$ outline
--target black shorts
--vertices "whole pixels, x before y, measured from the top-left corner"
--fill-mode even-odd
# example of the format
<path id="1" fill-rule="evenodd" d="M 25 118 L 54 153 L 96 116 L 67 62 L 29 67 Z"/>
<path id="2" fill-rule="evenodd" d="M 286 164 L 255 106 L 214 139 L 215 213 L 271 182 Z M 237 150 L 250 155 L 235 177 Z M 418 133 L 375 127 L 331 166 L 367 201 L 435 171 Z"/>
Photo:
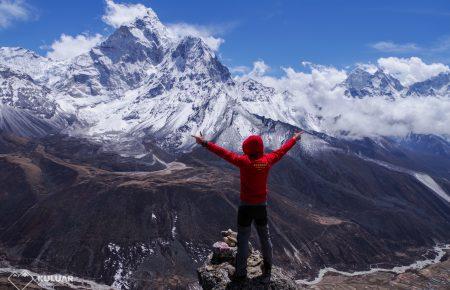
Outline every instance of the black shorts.
<path id="1" fill-rule="evenodd" d="M 254 220 L 257 226 L 266 226 L 268 222 L 267 215 L 267 206 L 265 205 L 259 205 L 255 206 L 249 205 L 240 205 L 238 211 L 238 225 L 241 226 L 246 227 L 251 226 L 253 220 Z"/>

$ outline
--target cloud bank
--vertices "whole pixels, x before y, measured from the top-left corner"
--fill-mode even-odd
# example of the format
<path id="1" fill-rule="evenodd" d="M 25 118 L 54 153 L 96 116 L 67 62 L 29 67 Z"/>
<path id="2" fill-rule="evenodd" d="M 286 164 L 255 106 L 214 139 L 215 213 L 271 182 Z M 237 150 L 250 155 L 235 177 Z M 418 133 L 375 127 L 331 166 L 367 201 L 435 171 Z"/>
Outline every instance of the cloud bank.
<path id="1" fill-rule="evenodd" d="M 370 47 L 380 52 L 406 56 L 416 56 L 425 57 L 433 59 L 440 59 L 445 61 L 443 62 L 448 62 L 450 55 L 450 35 L 443 35 L 431 43 L 419 45 L 419 44 L 411 42 L 405 43 L 398 43 L 390 41 L 381 41 L 374 43 L 369 44 L 369 48 Z"/>
<path id="2" fill-rule="evenodd" d="M 356 138 L 367 136 L 373 137 L 380 136 L 404 136 L 411 132 L 416 133 L 450 136 L 450 96 L 432 97 L 413 97 L 399 98 L 394 101 L 387 100 L 384 96 L 367 97 L 362 99 L 356 98 L 348 98 L 344 93 L 344 89 L 340 85 L 347 77 L 347 71 L 328 66 L 315 65 L 307 62 L 302 63 L 306 68 L 308 72 L 298 71 L 290 67 L 283 69 L 284 73 L 281 77 L 268 76 L 269 66 L 260 60 L 254 63 L 254 67 L 249 73 L 235 77 L 239 79 L 252 78 L 281 92 L 287 90 L 295 96 L 288 103 L 299 112 L 308 113 L 320 117 L 316 124 L 323 132 L 333 135 L 343 135 Z M 405 84 L 411 84 L 415 81 L 420 81 L 444 71 L 448 71 L 448 67 L 442 64 L 426 64 L 419 58 L 384 58 L 378 60 L 379 67 L 389 71 L 402 79 Z M 299 120 L 304 116 L 298 115 Z"/>
<path id="3" fill-rule="evenodd" d="M 429 134 L 429 133 L 450 136 L 450 96 L 420 98 L 411 96 L 393 101 L 386 100 L 384 96 L 378 96 L 359 99 L 348 98 L 344 94 L 344 88 L 339 86 L 347 77 L 348 71 L 330 66 L 318 65 L 306 62 L 301 63 L 307 70 L 298 71 L 291 67 L 282 67 L 283 73 L 280 77 L 270 76 L 270 67 L 262 60 L 254 61 L 253 68 L 238 66 L 232 69 L 237 79 L 252 78 L 280 92 L 289 91 L 293 95 L 288 104 L 299 112 L 305 112 L 318 117 L 316 126 L 328 134 L 358 137 L 367 136 L 403 136 L 411 132 Z M 372 73 L 379 68 L 394 76 L 405 86 L 424 80 L 450 70 L 447 65 L 440 63 L 426 63 L 417 57 L 404 58 L 389 57 L 378 59 L 377 64 L 356 64 Z M 74 37 L 64 34 L 50 46 L 49 57 L 57 59 L 66 59 L 86 52 L 102 40 L 103 36 L 99 34 L 93 35 L 82 34 Z M 106 0 L 105 14 L 102 18 L 104 22 L 115 28 L 133 21 L 138 18 L 155 12 L 141 4 L 119 4 L 111 0 Z M 176 23 L 165 26 L 174 40 L 190 35 L 199 37 L 216 52 L 224 40 L 216 35 L 222 33 L 219 28 L 183 23 Z M 385 41 L 374 44 L 374 48 L 382 51 L 395 53 L 406 52 L 421 52 L 425 50 L 413 43 L 400 44 Z M 448 51 L 450 40 L 441 40 L 433 49 L 437 51 Z M 19 10 L 10 14 L 19 17 L 24 14 Z M 20 1 L 1 1 L 0 3 L 23 3 Z M 299 120 L 304 116 L 298 115 Z"/>
<path id="4" fill-rule="evenodd" d="M 15 21 L 24 21 L 28 20 L 32 18 L 32 13 L 30 9 L 29 5 L 27 5 L 25 1 L 21 0 L 0 0 L 0 29 L 8 27 Z"/>
<path id="5" fill-rule="evenodd" d="M 185 23 L 176 23 L 172 24 L 168 24 L 166 27 L 173 38 L 180 39 L 187 36 L 192 36 L 201 38 L 213 51 L 217 51 L 219 49 L 220 45 L 224 43 L 224 39 L 219 37 L 214 36 L 217 32 L 215 27 L 209 26 L 196 25 Z"/>
<path id="6" fill-rule="evenodd" d="M 411 52 L 415 52 L 421 49 L 418 46 L 414 43 L 403 43 L 405 44 L 396 43 L 389 41 L 381 41 L 371 45 L 371 47 L 377 50 L 384 52 L 398 53 Z"/>
<path id="7" fill-rule="evenodd" d="M 99 43 L 103 40 L 103 36 L 99 34 L 92 35 L 82 34 L 78 35 L 74 37 L 66 34 L 62 34 L 60 38 L 56 40 L 51 44 L 47 53 L 47 57 L 57 60 L 63 60 L 72 58 L 87 52 L 93 47 Z"/>
<path id="8" fill-rule="evenodd" d="M 450 70 L 448 66 L 441 63 L 435 63 L 427 64 L 423 62 L 420 58 L 416 57 L 406 58 L 389 57 L 387 58 L 379 58 L 378 63 L 379 67 L 383 68 L 384 70 L 398 79 L 403 85 L 408 86 L 416 82 L 420 82 L 435 76 L 443 72 L 447 72 Z"/>
<path id="9" fill-rule="evenodd" d="M 115 28 L 117 28 L 125 24 L 131 23 L 137 18 L 141 18 L 153 11 L 141 4 L 130 4 L 126 3 L 122 4 L 116 3 L 111 0 L 106 0 L 106 8 L 105 13 L 102 17 L 102 20 L 107 24 Z"/>

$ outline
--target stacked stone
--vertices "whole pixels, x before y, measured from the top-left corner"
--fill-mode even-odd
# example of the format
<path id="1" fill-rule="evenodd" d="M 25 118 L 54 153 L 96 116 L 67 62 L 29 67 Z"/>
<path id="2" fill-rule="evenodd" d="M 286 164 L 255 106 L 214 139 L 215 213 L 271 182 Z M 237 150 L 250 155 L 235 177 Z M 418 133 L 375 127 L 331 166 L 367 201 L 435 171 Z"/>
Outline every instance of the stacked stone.
<path id="1" fill-rule="evenodd" d="M 222 241 L 218 241 L 213 244 L 212 252 L 203 266 L 197 270 L 200 285 L 205 289 L 283 289 L 297 289 L 297 286 L 292 278 L 279 268 L 274 267 L 272 271 L 272 278 L 269 282 L 259 278 L 262 274 L 262 269 L 263 261 L 262 256 L 259 251 L 253 249 L 252 245 L 249 242 L 249 256 L 247 262 L 247 281 L 238 283 L 231 280 L 235 271 L 234 263 L 237 251 L 237 233 L 230 229 L 221 232 L 222 236 Z"/>

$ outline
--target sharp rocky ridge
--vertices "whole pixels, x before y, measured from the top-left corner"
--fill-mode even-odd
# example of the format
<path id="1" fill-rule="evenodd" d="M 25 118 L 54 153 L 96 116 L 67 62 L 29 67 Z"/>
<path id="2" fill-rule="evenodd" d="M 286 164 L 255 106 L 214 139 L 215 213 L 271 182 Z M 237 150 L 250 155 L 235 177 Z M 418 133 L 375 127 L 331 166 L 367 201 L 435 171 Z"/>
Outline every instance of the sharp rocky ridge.
<path id="1" fill-rule="evenodd" d="M 23 48 L 13 47 L 0 47 L 0 97 L 2 101 L 0 128 L 6 131 L 28 136 L 39 136 L 51 132 L 60 131 L 74 135 L 87 136 L 109 144 L 116 149 L 124 148 L 121 144 L 135 140 L 136 144 L 133 148 L 137 155 L 143 153 L 142 140 L 149 139 L 156 140 L 162 148 L 177 152 L 190 150 L 194 144 L 189 135 L 202 131 L 208 133 L 208 137 L 236 149 L 242 137 L 254 133 L 273 131 L 270 126 L 277 126 L 277 135 L 264 138 L 269 147 L 273 147 L 285 139 L 294 127 L 327 133 L 326 128 L 321 128 L 320 116 L 313 115 L 304 110 L 291 108 L 288 104 L 296 97 L 287 91 L 279 92 L 250 78 L 242 79 L 233 78 L 215 54 L 200 38 L 191 36 L 175 37 L 160 21 L 155 13 L 149 8 L 146 15 L 118 28 L 102 42 L 86 53 L 65 61 L 49 59 Z M 405 87 L 393 76 L 380 69 L 373 73 L 357 67 L 338 87 L 344 89 L 346 96 L 361 98 L 381 95 L 391 100 L 412 95 L 442 95 L 448 93 L 449 79 L 448 74 L 444 73 L 428 80 Z"/>
<path id="2" fill-rule="evenodd" d="M 29 122 L 34 122 L 34 117 L 53 128 L 58 128 L 64 132 L 92 137 L 104 141 L 150 138 L 158 140 L 161 147 L 176 151 L 189 150 L 193 145 L 190 134 L 202 131 L 209 133 L 209 138 L 224 141 L 230 145 L 244 136 L 267 127 L 262 118 L 293 126 L 310 128 L 314 118 L 305 112 L 303 120 L 295 118 L 296 113 L 286 108 L 284 95 L 251 79 L 242 82 L 233 79 L 228 69 L 220 61 L 212 50 L 198 37 L 189 36 L 181 38 L 173 37 L 152 10 L 148 9 L 147 15 L 117 29 L 109 37 L 86 53 L 66 61 L 57 61 L 40 56 L 33 52 L 22 48 L 0 48 L 0 63 L 4 68 L 0 76 L 3 83 L 0 93 L 2 103 L 19 114 L 23 110 L 30 114 Z M 8 120 L 8 124 L 0 123 L 3 130 L 26 135 L 36 135 L 34 131 L 17 129 L 9 125 L 19 120 Z M 7 90 L 13 88 L 17 92 L 33 90 L 33 97 L 21 94 L 17 98 Z M 285 138 L 287 133 L 287 129 L 273 140 L 265 140 L 270 143 L 276 143 Z M 51 120 L 57 110 L 58 122 Z M 7 71 L 15 71 L 15 76 Z"/>

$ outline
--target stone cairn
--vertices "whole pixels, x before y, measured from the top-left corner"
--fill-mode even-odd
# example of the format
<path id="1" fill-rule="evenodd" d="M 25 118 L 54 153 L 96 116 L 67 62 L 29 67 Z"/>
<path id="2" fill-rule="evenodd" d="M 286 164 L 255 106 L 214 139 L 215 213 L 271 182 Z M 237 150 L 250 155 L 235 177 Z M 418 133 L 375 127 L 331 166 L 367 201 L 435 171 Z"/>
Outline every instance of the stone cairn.
<path id="1" fill-rule="evenodd" d="M 230 229 L 221 232 L 222 236 L 222 240 L 214 243 L 212 247 L 212 251 L 203 265 L 197 269 L 199 283 L 203 289 L 212 289 L 216 290 L 223 289 L 298 289 L 299 287 L 291 276 L 284 270 L 276 266 L 272 267 L 272 275 L 269 281 L 261 277 L 262 273 L 263 259 L 261 253 L 253 248 L 251 244 L 249 246 L 249 254 L 247 262 L 247 280 L 243 282 L 236 282 L 232 280 L 235 269 L 234 265 L 237 251 L 237 233 Z"/>

